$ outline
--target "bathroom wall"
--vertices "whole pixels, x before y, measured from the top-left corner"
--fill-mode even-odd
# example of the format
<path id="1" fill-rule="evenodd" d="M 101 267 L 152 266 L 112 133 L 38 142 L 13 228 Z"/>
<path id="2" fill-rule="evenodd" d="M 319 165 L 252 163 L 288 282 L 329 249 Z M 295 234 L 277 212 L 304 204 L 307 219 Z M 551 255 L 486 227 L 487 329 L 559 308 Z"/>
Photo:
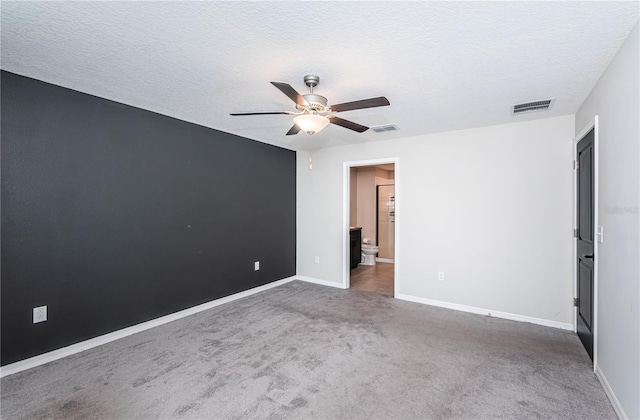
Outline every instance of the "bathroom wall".
<path id="1" fill-rule="evenodd" d="M 350 168 L 350 226 L 357 227 L 357 210 L 358 206 L 357 199 L 357 168 Z"/>
<path id="2" fill-rule="evenodd" d="M 375 185 L 390 185 L 394 184 L 394 171 L 389 171 L 378 168 L 376 168 Z"/>
<path id="3" fill-rule="evenodd" d="M 374 166 L 364 166 L 350 169 L 350 225 L 364 228 L 362 234 L 364 238 L 369 238 L 372 244 L 376 244 L 376 213 L 377 209 L 376 190 L 376 185 L 390 185 L 394 183 L 394 172 L 381 169 Z"/>
<path id="4" fill-rule="evenodd" d="M 377 244 L 379 249 L 378 258 L 390 259 L 394 259 L 395 255 L 395 217 L 392 212 L 394 211 L 392 205 L 391 197 L 395 197 L 394 185 L 381 185 L 377 187 Z"/>
<path id="5" fill-rule="evenodd" d="M 387 188 L 383 189 L 376 188 L 381 185 L 389 186 L 394 184 L 394 171 L 390 171 L 376 167 L 375 185 L 377 192 L 377 201 L 376 205 L 377 219 L 377 236 L 376 243 L 379 248 L 378 258 L 394 259 L 394 233 L 395 224 L 391 222 L 388 213 L 388 194 L 391 190 Z"/>
<path id="6" fill-rule="evenodd" d="M 375 185 L 376 171 L 375 167 L 358 167 L 356 171 L 357 175 L 357 226 L 362 228 L 362 238 L 371 238 L 371 243 L 375 243 L 376 233 L 376 194 Z"/>
<path id="7" fill-rule="evenodd" d="M 574 116 L 566 116 L 419 136 L 314 151 L 314 171 L 309 171 L 305 164 L 308 154 L 298 151 L 298 275 L 314 278 L 341 285 L 343 278 L 343 196 L 343 163 L 371 159 L 399 158 L 395 173 L 397 194 L 396 232 L 397 292 L 402 295 L 504 312 L 541 319 L 565 327 L 573 322 L 573 272 L 572 253 Z M 437 281 L 437 271 L 445 271 L 445 281 Z M 313 263 L 315 255 L 320 256 L 321 265 Z"/>

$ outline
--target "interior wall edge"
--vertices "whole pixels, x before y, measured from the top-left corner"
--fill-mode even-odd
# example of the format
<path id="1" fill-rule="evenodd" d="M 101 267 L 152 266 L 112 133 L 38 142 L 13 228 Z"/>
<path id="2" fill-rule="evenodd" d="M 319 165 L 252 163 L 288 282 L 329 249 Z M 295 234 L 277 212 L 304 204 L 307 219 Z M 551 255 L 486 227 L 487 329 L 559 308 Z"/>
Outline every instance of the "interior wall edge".
<path id="1" fill-rule="evenodd" d="M 566 323 L 534 317 L 504 312 L 447 302 L 403 294 L 397 294 L 395 297 L 402 300 L 417 303 L 449 309 L 503 319 L 521 322 L 525 322 L 553 328 L 565 330 L 569 331 L 573 331 L 573 323 Z"/>
<path id="2" fill-rule="evenodd" d="M 295 275 L 296 279 L 298 280 L 321 285 L 326 286 L 338 288 L 342 289 L 346 289 L 343 284 L 342 282 L 335 282 L 316 278 L 305 276 Z"/>
<path id="3" fill-rule="evenodd" d="M 603 388 L 616 413 L 621 420 L 626 420 L 629 418 L 626 414 L 622 406 L 617 398 L 606 377 L 598 365 L 596 365 L 595 369 L 595 373 Z"/>

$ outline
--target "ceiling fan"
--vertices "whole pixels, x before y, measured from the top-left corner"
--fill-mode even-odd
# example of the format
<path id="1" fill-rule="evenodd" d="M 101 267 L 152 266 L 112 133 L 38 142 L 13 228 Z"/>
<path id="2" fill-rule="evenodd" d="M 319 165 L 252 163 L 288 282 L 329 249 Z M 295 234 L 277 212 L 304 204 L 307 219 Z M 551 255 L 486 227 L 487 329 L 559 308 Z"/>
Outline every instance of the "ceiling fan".
<path id="1" fill-rule="evenodd" d="M 318 133 L 330 123 L 361 133 L 370 128 L 338 117 L 333 113 L 390 105 L 389 101 L 384 97 L 379 97 L 332 105 L 328 105 L 327 98 L 313 93 L 313 88 L 319 84 L 319 77 L 315 75 L 306 75 L 303 82 L 310 88 L 310 93 L 301 95 L 289 83 L 279 82 L 270 82 L 278 89 L 295 102 L 298 112 L 285 111 L 273 112 L 232 113 L 231 116 L 264 115 L 273 115 L 277 114 L 294 115 L 294 124 L 285 135 L 295 135 L 301 130 L 309 134 Z"/>

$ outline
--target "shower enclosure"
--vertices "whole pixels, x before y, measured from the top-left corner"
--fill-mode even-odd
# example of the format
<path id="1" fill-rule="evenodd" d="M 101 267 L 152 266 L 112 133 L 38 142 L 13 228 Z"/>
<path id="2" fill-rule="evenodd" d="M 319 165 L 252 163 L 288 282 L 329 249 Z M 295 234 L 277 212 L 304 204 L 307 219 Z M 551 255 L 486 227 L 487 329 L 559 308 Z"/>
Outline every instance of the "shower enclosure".
<path id="1" fill-rule="evenodd" d="M 395 239 L 395 185 L 377 185 L 377 243 L 379 248 L 378 259 L 387 260 L 386 262 L 393 262 L 394 257 Z"/>

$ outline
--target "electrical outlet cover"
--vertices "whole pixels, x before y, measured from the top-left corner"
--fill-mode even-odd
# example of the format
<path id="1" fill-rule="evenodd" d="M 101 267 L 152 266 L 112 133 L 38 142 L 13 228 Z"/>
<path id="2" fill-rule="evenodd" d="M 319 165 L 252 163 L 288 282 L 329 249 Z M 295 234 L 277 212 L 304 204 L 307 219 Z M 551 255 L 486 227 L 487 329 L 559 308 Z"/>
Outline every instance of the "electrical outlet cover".
<path id="1" fill-rule="evenodd" d="M 43 322 L 47 320 L 47 306 L 39 306 L 41 307 L 37 307 L 33 308 L 33 323 L 38 323 Z"/>

